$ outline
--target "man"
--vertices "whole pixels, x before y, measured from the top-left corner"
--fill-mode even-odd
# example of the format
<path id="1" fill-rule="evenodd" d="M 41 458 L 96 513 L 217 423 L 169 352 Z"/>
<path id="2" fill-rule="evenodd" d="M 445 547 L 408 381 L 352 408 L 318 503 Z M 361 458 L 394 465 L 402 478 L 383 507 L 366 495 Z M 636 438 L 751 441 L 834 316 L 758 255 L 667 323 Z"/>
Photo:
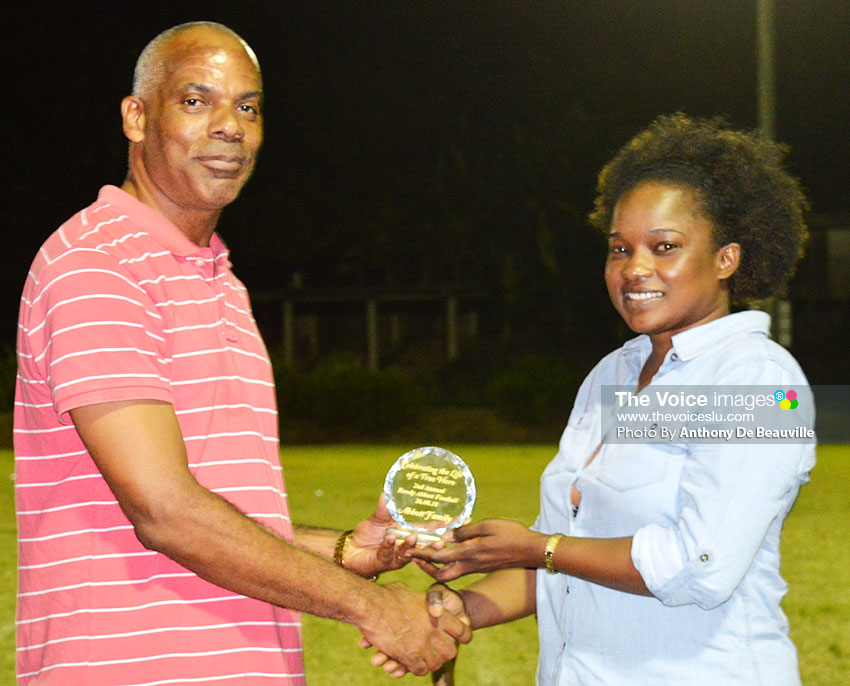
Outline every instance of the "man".
<path id="1" fill-rule="evenodd" d="M 96 202 L 65 223 L 44 244 L 31 269 L 22 300 L 18 343 L 19 369 L 15 416 L 16 490 L 19 534 L 18 683 L 86 685 L 191 683 L 304 684 L 298 610 L 355 624 L 367 641 L 418 675 L 434 669 L 455 654 L 455 640 L 468 641 L 468 628 L 453 615 L 430 619 L 421 596 L 399 585 L 381 587 L 361 577 L 400 565 L 407 541 L 396 555 L 391 537 L 383 539 L 388 516 L 382 508 L 349 535 L 291 525 L 278 453 L 276 416 L 270 363 L 251 314 L 244 287 L 230 271 L 226 248 L 214 232 L 221 210 L 236 198 L 252 172 L 262 140 L 262 81 L 254 53 L 236 34 L 219 24 L 201 23 L 177 26 L 154 39 L 138 59 L 132 95 L 121 101 L 123 128 L 129 143 L 129 172 L 121 189 L 105 186 Z"/>

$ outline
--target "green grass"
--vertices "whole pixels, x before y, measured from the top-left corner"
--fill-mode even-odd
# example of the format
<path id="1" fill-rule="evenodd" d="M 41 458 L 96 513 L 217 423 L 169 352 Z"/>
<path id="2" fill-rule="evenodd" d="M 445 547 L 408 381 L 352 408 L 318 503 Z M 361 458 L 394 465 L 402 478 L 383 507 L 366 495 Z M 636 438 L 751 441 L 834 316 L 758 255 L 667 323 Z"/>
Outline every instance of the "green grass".
<path id="1" fill-rule="evenodd" d="M 14 625 L 16 582 L 16 528 L 13 489 L 13 453 L 8 450 L 0 450 L 0 686 L 13 686 L 15 682 L 14 675 L 15 653 L 15 629 Z"/>
<path id="2" fill-rule="evenodd" d="M 804 685 L 829 686 L 843 682 L 850 670 L 850 596 L 846 589 L 850 559 L 850 446 L 821 446 L 818 464 L 787 522 L 783 538 L 783 573 L 790 586 L 785 606 L 799 654 Z M 282 455 L 295 519 L 305 523 L 347 528 L 372 511 L 388 466 L 411 446 L 326 446 L 284 448 Z M 538 476 L 554 451 L 553 446 L 444 446 L 462 454 L 476 476 L 480 495 L 474 518 L 508 516 L 530 524 L 538 510 Z M 457 682 L 462 686 L 513 686 L 532 683 L 537 651 L 536 629 L 532 618 L 514 624 L 480 631 L 471 644 L 462 648 L 457 667 Z M 357 646 L 358 632 L 351 627 L 305 615 L 304 626 L 308 682 L 316 686 L 339 683 L 388 685 L 396 682 L 370 666 L 366 655 Z M 15 533 L 12 490 L 12 454 L 0 450 L 0 562 L 0 686 L 13 686 L 14 656 Z M 430 580 L 413 568 L 385 575 L 386 580 L 398 579 L 424 590 Z M 400 683 L 415 683 L 415 678 L 407 676 Z"/>

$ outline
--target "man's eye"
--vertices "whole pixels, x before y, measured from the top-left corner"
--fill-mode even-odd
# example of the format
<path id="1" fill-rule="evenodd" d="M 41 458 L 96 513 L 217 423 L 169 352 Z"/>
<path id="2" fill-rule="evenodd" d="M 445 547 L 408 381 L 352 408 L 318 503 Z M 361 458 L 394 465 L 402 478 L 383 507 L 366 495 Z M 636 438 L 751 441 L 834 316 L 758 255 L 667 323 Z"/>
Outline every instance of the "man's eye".
<path id="1" fill-rule="evenodd" d="M 612 254 L 621 254 L 625 253 L 625 249 L 623 246 L 615 245 L 611 245 L 613 246 L 609 246 L 609 253 Z"/>
<path id="2" fill-rule="evenodd" d="M 192 107 L 198 106 L 202 104 L 201 100 L 197 98 L 187 98 L 182 102 L 186 105 Z"/>
<path id="3" fill-rule="evenodd" d="M 253 115 L 259 115 L 259 109 L 252 105 L 244 104 L 239 106 L 240 111 Z"/>

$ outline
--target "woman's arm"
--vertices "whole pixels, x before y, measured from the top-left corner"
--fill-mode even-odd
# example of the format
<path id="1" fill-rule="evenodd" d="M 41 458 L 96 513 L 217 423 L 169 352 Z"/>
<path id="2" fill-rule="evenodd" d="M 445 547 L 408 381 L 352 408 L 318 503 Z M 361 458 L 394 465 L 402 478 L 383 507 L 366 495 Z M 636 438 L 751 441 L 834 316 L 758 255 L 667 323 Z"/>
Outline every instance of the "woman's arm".
<path id="1" fill-rule="evenodd" d="M 473 630 L 508 622 L 533 614 L 536 608 L 536 573 L 530 569 L 506 569 L 495 571 L 458 592 L 462 599 L 466 615 L 469 619 Z"/>
<path id="2" fill-rule="evenodd" d="M 419 565 L 439 581 L 448 581 L 470 573 L 512 568 L 535 569 L 544 567 L 545 549 L 551 535 L 530 530 L 518 522 L 498 519 L 484 521 L 459 528 L 449 533 L 451 545 L 412 550 L 410 554 L 423 562 Z M 631 560 L 631 537 L 613 538 L 584 538 L 564 536 L 557 541 L 552 560 L 554 570 L 622 591 L 642 595 L 652 595 Z"/>

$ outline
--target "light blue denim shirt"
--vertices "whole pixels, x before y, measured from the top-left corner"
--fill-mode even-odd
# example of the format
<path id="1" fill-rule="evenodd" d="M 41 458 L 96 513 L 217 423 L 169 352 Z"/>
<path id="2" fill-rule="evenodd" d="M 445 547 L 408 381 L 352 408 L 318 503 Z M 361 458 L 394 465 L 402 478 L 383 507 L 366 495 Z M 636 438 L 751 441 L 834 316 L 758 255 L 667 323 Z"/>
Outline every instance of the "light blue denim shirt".
<path id="1" fill-rule="evenodd" d="M 619 592 L 563 574 L 537 573 L 537 591 L 540 649 L 537 683 L 547 685 L 589 684 L 666 686 L 685 684 L 790 686 L 800 683 L 795 648 L 788 636 L 788 622 L 779 605 L 788 587 L 780 575 L 779 541 L 782 524 L 815 461 L 813 444 L 603 444 L 595 459 L 586 464 L 601 439 L 601 386 L 608 385 L 636 386 L 640 371 L 651 350 L 648 336 L 639 336 L 604 358 L 583 382 L 555 457 L 542 474 L 541 511 L 535 530 L 586 537 L 633 537 L 631 557 L 654 598 Z M 808 385 L 793 356 L 768 338 L 769 316 L 760 312 L 743 312 L 726 316 L 674 336 L 672 347 L 650 385 L 755 385 L 791 388 Z M 574 482 L 581 493 L 581 506 L 572 514 L 569 493 Z M 812 422 L 814 409 L 801 407 Z"/>

